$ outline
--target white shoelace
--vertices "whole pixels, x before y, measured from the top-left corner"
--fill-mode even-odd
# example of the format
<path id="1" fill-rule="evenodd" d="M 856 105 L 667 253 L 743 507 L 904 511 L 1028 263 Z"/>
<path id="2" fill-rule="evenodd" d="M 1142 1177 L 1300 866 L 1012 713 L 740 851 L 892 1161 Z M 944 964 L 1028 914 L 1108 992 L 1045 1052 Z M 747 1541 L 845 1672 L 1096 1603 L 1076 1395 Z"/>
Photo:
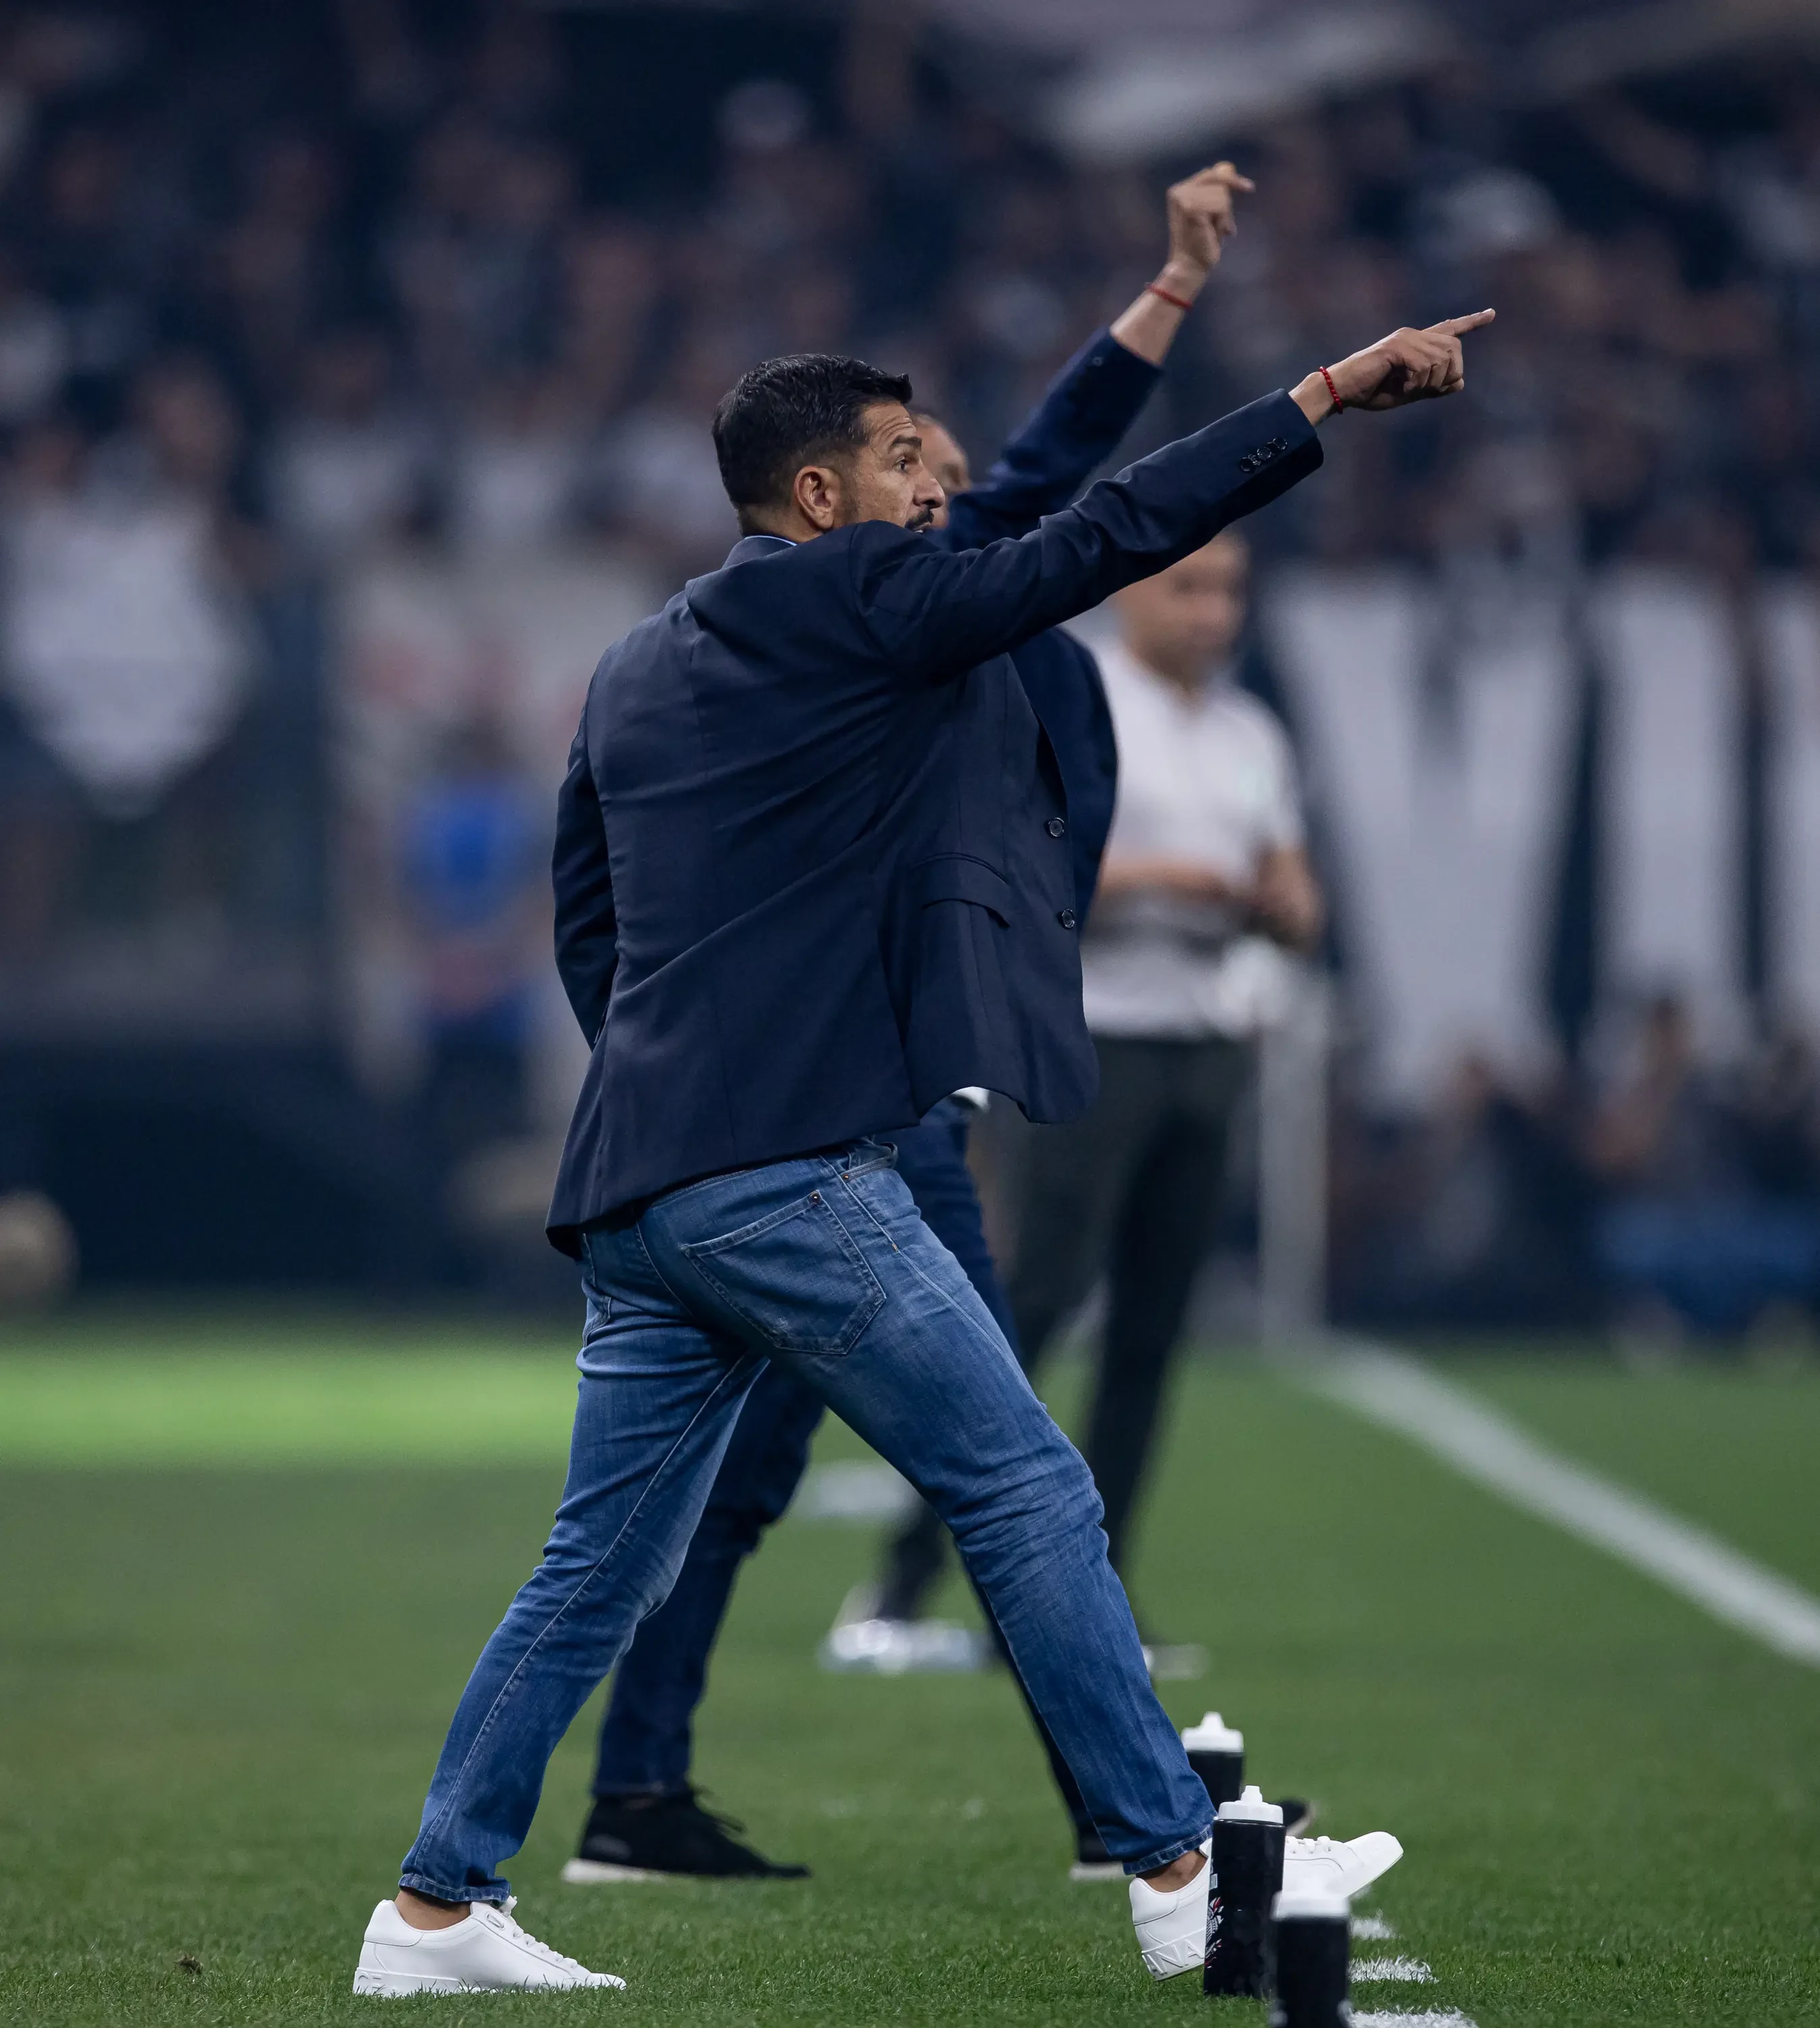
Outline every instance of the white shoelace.
<path id="1" fill-rule="evenodd" d="M 509 1940 L 549 1963 L 574 1973 L 589 1975 L 589 1968 L 561 1953 L 526 1932 L 514 1919 L 512 1912 L 516 1904 L 516 1897 L 510 1897 L 502 1904 L 486 1904 L 503 1928 Z"/>
<path id="2" fill-rule="evenodd" d="M 1345 1842 L 1324 1835 L 1315 1837 L 1291 1837 L 1285 1840 L 1285 1857 L 1311 1857 L 1337 1852 L 1342 1849 Z"/>

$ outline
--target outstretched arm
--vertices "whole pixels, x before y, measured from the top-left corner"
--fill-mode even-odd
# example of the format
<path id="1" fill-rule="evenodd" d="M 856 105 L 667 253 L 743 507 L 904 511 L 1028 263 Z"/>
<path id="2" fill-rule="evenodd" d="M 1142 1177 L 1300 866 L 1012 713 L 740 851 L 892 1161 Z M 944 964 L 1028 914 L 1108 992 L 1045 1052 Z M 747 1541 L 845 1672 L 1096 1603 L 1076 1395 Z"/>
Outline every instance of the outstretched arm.
<path id="1" fill-rule="evenodd" d="M 1463 385 L 1460 335 L 1491 319 L 1489 310 L 1420 331 L 1404 329 L 1305 379 L 1289 394 L 1275 394 L 1170 446 L 1089 490 L 1074 508 L 1045 518 L 1031 535 L 951 554 L 886 522 L 860 524 L 847 553 L 859 607 L 883 656 L 906 675 L 931 681 L 948 679 L 1097 604 L 1123 586 L 1155 574 L 1210 540 L 1220 529 L 1274 499 L 1322 462 L 1315 426 L 1344 406 L 1382 409 L 1453 393 Z"/>
<path id="2" fill-rule="evenodd" d="M 1097 467 L 1112 455 L 1153 390 L 1176 334 L 1234 229 L 1234 195 L 1254 186 L 1223 161 L 1172 187 L 1167 193 L 1169 253 L 1156 277 L 1111 327 L 1089 340 L 1056 377 L 1037 408 L 1004 446 L 984 483 L 955 495 L 949 503 L 949 546 L 960 550 L 1028 532 L 1043 516 L 1067 506 Z"/>
<path id="3" fill-rule="evenodd" d="M 557 835 L 553 859 L 557 963 L 565 992 L 590 1048 L 597 1041 L 604 1025 L 617 960 L 617 927 L 603 816 L 588 763 L 585 722 L 572 746 L 568 768 L 558 797 Z"/>

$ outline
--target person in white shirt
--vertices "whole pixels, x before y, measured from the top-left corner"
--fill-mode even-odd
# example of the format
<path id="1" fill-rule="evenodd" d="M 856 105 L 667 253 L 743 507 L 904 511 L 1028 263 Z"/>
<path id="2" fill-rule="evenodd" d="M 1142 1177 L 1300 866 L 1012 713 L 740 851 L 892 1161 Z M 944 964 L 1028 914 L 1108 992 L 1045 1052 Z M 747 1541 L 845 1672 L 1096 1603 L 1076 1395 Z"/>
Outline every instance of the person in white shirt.
<path id="1" fill-rule="evenodd" d="M 1112 1560 L 1123 1577 L 1137 1494 L 1153 1441 L 1170 1362 L 1222 1195 L 1229 1124 L 1250 1071 L 1252 1039 L 1283 991 L 1282 950 L 1310 949 L 1321 934 L 1323 903 L 1306 854 L 1293 752 L 1281 723 L 1236 678 L 1234 661 L 1245 622 L 1248 553 L 1242 538 L 1230 532 L 1167 571 L 1118 595 L 1119 637 L 1099 657 L 1120 752 L 1117 801 L 1096 902 L 1082 945 L 1086 1014 L 1101 1060 L 1101 1093 L 1086 1116 L 1037 1136 L 1016 1195 L 1010 1298 L 1027 1365 L 1033 1365 L 1102 1272 L 1108 1279 L 1110 1304 L 1083 1452 L 1104 1499 Z"/>

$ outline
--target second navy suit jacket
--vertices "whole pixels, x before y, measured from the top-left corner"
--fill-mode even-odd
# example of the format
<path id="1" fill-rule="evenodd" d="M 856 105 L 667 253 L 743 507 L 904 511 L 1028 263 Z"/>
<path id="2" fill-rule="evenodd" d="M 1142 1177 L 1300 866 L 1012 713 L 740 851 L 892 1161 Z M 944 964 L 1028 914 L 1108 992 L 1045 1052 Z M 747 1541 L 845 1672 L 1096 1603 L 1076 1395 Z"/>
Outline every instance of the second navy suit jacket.
<path id="1" fill-rule="evenodd" d="M 1113 453 L 1161 377 L 1161 371 L 1101 331 L 1060 371 L 1031 416 L 1004 447 L 984 483 L 953 498 L 945 537 L 950 547 L 967 548 L 1030 531 L 1045 514 L 1066 507 L 1097 468 Z M 1013 668 L 1055 750 L 1065 790 L 1078 918 L 1084 927 L 1097 884 L 1116 800 L 1117 749 L 1112 721 L 1096 661 L 1089 651 L 1064 628 L 1051 628 L 1012 650 Z"/>
<path id="2" fill-rule="evenodd" d="M 1037 1121 L 1074 1117 L 1094 1096 L 1097 1061 L 1082 1020 L 1075 879 L 1060 772 L 1008 651 L 1195 549 L 1319 465 L 1316 433 L 1293 402 L 1278 392 L 1141 461 L 1022 537 L 957 551 L 882 521 L 853 524 L 800 545 L 754 535 L 609 651 L 594 674 L 560 801 L 556 877 L 558 967 L 594 1048 L 561 1160 L 548 1223 L 555 1244 L 574 1253 L 579 1229 L 696 1177 L 799 1154 L 914 1123 L 938 1099 L 967 1084 L 1005 1093 Z"/>

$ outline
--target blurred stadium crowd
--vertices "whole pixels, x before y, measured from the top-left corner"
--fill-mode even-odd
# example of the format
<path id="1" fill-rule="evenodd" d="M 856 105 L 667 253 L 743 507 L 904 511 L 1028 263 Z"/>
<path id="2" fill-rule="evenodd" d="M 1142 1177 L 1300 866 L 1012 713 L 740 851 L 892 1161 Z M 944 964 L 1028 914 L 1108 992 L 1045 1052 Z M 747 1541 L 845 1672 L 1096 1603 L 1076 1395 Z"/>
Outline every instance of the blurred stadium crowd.
<path id="1" fill-rule="evenodd" d="M 704 420 L 743 365 L 775 351 L 839 348 L 907 368 L 982 462 L 1069 352 L 1155 272 L 1166 170 L 1069 164 L 1032 138 L 990 68 L 950 61 L 912 9 L 867 7 L 745 36 L 708 16 L 724 48 L 696 72 L 629 57 L 600 16 L 345 0 L 259 24 L 205 9 L 0 16 L 0 440 L 6 581 L 0 731 L 0 1023 L 27 1040 L 73 1008 L 139 1007 L 168 973 L 254 1031 L 309 1025 L 316 953 L 337 940 L 333 592 L 342 574 L 393 550 L 441 555 L 472 574 L 552 550 L 612 557 L 655 598 L 723 553 L 731 529 Z M 1514 105 L 1472 55 L 1218 138 L 1260 187 L 1144 429 L 1158 442 L 1395 324 L 1496 302 L 1500 323 L 1461 405 L 1334 445 L 1328 474 L 1258 524 L 1260 563 L 1406 561 L 1445 575 L 1485 559 L 1555 582 L 1615 559 L 1685 564 L 1723 583 L 1820 563 L 1820 75 L 1793 64 L 1717 65 L 1556 103 Z M 1588 1315 L 1613 1289 L 1718 1328 L 1815 1287 L 1820 1116 L 1811 1053 L 1789 1036 L 1723 1076 L 1698 1061 L 1678 1008 L 1644 1011 L 1629 1051 L 1532 1089 L 1468 1057 L 1431 1112 L 1390 1120 L 1343 1101 L 1335 1147 L 1336 1293 L 1352 1314 L 1482 1318 Z M 485 711 L 438 733 L 383 872 L 417 926 L 437 1146 L 457 1154 L 522 1126 L 527 997 L 543 969 L 545 768 L 527 767 Z M 1689 1288 L 1689 1218 L 1751 1222 L 1755 1281 Z"/>

